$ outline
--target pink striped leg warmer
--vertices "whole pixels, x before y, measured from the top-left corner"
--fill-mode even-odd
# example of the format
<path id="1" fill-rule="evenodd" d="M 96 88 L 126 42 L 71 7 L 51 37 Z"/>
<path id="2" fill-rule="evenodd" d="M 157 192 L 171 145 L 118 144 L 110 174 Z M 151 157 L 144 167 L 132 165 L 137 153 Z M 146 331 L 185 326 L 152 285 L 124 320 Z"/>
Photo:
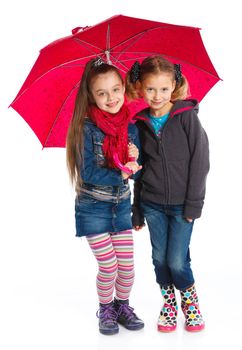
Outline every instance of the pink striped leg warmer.
<path id="1" fill-rule="evenodd" d="M 124 300 L 128 299 L 133 284 L 134 276 L 133 251 L 133 239 L 131 229 L 113 234 L 107 233 L 87 236 L 87 240 L 93 253 L 97 260 L 99 268 L 96 281 L 98 297 L 99 297 L 99 303 L 106 304 L 113 300 L 114 285 L 116 290 L 116 298 Z"/>
<path id="2" fill-rule="evenodd" d="M 105 304 L 110 303 L 113 299 L 113 293 L 117 272 L 117 260 L 115 252 L 113 248 L 111 237 L 109 233 L 87 236 L 87 240 L 98 263 L 99 268 L 96 283 L 97 287 L 97 291 L 100 303 Z"/>
<path id="3" fill-rule="evenodd" d="M 134 279 L 134 270 L 133 247 L 133 239 L 132 230 L 127 230 L 111 235 L 113 246 L 116 253 L 117 263 L 118 261 L 118 267 L 117 276 L 115 284 L 116 295 L 117 299 L 125 300 L 129 299 L 129 296 L 133 285 Z"/>

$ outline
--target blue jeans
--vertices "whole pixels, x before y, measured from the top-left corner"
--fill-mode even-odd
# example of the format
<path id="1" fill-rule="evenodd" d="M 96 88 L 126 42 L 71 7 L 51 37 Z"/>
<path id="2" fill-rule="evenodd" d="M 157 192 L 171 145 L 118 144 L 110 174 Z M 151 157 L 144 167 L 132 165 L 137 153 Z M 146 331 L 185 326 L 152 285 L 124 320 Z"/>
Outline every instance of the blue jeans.
<path id="1" fill-rule="evenodd" d="M 194 283 L 194 279 L 190 264 L 191 259 L 190 258 L 189 246 L 194 222 L 190 223 L 183 217 L 183 205 L 160 205 L 148 202 L 142 202 L 141 205 L 149 229 L 152 248 L 152 258 L 157 282 L 160 286 L 165 287 L 172 284 L 179 290 L 183 290 L 193 285 Z"/>

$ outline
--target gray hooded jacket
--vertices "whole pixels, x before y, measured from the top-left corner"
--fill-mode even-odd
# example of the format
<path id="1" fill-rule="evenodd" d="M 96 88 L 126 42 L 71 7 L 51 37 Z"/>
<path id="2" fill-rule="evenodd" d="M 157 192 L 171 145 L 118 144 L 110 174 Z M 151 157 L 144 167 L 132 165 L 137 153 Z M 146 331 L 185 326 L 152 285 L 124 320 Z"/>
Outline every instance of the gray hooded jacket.
<path id="1" fill-rule="evenodd" d="M 143 168 L 140 177 L 135 181 L 134 188 L 134 200 L 132 208 L 133 214 L 133 226 L 140 225 L 145 221 L 140 207 L 140 201 L 150 202 L 162 205 L 184 205 L 184 217 L 189 217 L 194 219 L 200 217 L 204 201 L 205 193 L 206 176 L 209 170 L 209 157 L 208 138 L 198 118 L 198 104 L 196 100 L 180 100 L 175 102 L 168 119 L 162 131 L 160 136 L 156 136 L 148 118 L 149 109 L 145 109 L 136 115 L 137 120 L 136 125 L 139 131 L 142 161 Z"/>

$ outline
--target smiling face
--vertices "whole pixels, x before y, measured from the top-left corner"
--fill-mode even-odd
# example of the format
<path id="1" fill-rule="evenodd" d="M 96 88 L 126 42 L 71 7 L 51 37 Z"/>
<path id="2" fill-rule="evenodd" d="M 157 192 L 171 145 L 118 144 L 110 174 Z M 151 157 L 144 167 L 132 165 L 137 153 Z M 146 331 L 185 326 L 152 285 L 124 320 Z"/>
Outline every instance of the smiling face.
<path id="1" fill-rule="evenodd" d="M 118 75 L 114 71 L 110 71 L 110 72 L 99 74 L 91 81 L 91 92 L 95 102 L 98 108 L 109 113 L 114 114 L 118 112 L 122 106 L 124 102 L 124 96 L 125 88 L 122 81 Z"/>
<path id="2" fill-rule="evenodd" d="M 147 74 L 143 81 L 140 84 L 140 91 L 141 95 L 149 106 L 151 115 L 156 116 L 161 116 L 169 112 L 173 104 L 170 102 L 172 93 L 175 88 L 175 82 L 171 74 L 167 73 L 160 73 L 158 74 Z"/>

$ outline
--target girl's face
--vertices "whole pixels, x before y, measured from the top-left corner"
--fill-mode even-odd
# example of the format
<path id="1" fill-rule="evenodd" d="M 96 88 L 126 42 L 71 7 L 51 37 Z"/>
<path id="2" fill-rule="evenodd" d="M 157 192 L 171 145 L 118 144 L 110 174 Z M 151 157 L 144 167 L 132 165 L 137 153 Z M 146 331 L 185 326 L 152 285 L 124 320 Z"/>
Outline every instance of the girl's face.
<path id="1" fill-rule="evenodd" d="M 114 114 L 118 112 L 122 106 L 124 102 L 124 96 L 125 88 L 119 76 L 114 72 L 109 72 L 102 74 L 100 74 L 92 80 L 91 85 L 91 92 L 95 102 L 98 108 L 104 111 Z"/>
<path id="2" fill-rule="evenodd" d="M 145 78 L 141 83 L 140 90 L 142 96 L 150 108 L 150 111 L 153 116 L 162 116 L 170 111 L 172 105 L 170 101 L 172 93 L 175 88 L 175 82 L 172 78 L 171 74 L 167 73 L 161 73 L 159 74 L 148 74 Z"/>

